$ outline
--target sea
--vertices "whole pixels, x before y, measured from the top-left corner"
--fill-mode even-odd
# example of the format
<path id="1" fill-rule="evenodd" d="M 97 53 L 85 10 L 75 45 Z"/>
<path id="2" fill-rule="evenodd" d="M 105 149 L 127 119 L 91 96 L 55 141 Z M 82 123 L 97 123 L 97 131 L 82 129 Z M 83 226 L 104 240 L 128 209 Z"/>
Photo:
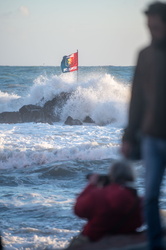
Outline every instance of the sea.
<path id="1" fill-rule="evenodd" d="M 90 173 L 107 174 L 112 164 L 118 160 L 123 160 L 120 149 L 122 135 L 127 122 L 132 78 L 134 73 L 135 66 L 124 67 L 120 66 L 107 66 L 79 67 L 78 72 L 62 73 L 60 67 L 46 66 L 21 67 L 17 66 L 0 66 L 0 112 L 18 111 L 24 105 L 33 104 L 44 105 L 43 101 L 49 101 L 62 92 L 69 92 L 73 93 L 60 111 L 60 121 L 52 124 L 44 123 L 24 123 L 10 124 L 0 123 L 0 229 L 5 249 L 9 250 L 51 249 L 64 249 L 69 243 L 72 237 L 79 233 L 86 221 L 77 217 L 72 210 L 77 196 L 88 183 L 86 176 Z M 140 196 L 144 196 L 144 167 L 142 161 L 131 162 L 136 176 L 136 184 Z M 83 121 L 86 116 L 90 116 L 95 123 L 85 123 L 76 126 L 64 125 L 65 120 L 69 116 Z M 166 189 L 163 184 L 161 199 L 161 207 L 166 209 Z"/>

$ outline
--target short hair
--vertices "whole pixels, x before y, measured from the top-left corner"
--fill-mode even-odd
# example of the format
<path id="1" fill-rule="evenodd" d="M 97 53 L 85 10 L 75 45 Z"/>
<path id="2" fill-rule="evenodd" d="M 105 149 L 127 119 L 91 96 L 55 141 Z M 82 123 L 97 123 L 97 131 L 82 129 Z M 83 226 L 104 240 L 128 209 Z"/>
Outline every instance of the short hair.
<path id="1" fill-rule="evenodd" d="M 127 182 L 134 182 L 135 180 L 134 172 L 129 163 L 125 161 L 117 161 L 119 162 L 115 162 L 110 169 L 110 176 L 111 180 L 113 183 L 124 184 Z"/>
<path id="2" fill-rule="evenodd" d="M 148 16 L 149 15 L 156 15 L 160 16 L 163 22 L 166 22 L 166 3 L 162 2 L 155 2 L 151 4 L 150 4 L 148 8 L 144 13 Z"/>

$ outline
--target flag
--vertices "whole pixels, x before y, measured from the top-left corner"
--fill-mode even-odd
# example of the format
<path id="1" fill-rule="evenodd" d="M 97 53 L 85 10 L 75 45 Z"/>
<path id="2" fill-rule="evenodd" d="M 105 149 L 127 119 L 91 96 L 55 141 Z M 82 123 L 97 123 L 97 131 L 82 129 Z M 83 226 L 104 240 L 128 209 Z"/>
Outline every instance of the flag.
<path id="1" fill-rule="evenodd" d="M 68 56 L 64 56 L 61 62 L 61 68 L 63 73 L 70 72 L 78 70 L 78 50 L 77 52 L 72 54 Z"/>

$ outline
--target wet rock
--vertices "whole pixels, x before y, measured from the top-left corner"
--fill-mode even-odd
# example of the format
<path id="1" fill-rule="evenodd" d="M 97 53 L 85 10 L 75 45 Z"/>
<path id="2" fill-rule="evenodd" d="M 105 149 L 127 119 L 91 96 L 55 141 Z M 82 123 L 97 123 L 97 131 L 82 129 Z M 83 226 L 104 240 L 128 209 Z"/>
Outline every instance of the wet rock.
<path id="1" fill-rule="evenodd" d="M 91 117 L 87 116 L 86 116 L 84 120 L 83 121 L 83 122 L 88 123 L 95 123 Z"/>
<path id="2" fill-rule="evenodd" d="M 33 122 L 40 123 L 38 122 L 52 124 L 56 122 L 60 121 L 60 116 L 63 106 L 65 105 L 71 94 L 72 93 L 63 92 L 58 95 L 53 98 L 53 99 L 46 102 L 43 107 L 36 105 L 28 104 L 30 105 L 25 105 L 20 108 L 18 112 L 6 112 L 0 113 L 0 123 L 18 123 Z"/>
<path id="3" fill-rule="evenodd" d="M 2 112 L 4 113 L 0 113 L 0 123 L 9 123 L 7 124 L 14 123 L 22 123 L 21 114 L 18 112 Z"/>
<path id="4" fill-rule="evenodd" d="M 65 122 L 65 125 L 82 125 L 82 122 L 80 120 L 76 119 L 74 119 L 70 116 L 68 116 Z"/>
<path id="5" fill-rule="evenodd" d="M 45 122 L 45 118 L 44 113 L 42 107 L 35 105 L 25 105 L 21 108 L 20 108 L 19 112 L 21 115 L 22 122 Z"/>
<path id="6" fill-rule="evenodd" d="M 45 115 L 46 119 L 47 121 L 47 119 L 51 119 L 53 123 L 54 122 L 59 122 L 60 120 L 60 116 L 63 106 L 64 106 L 71 95 L 72 94 L 67 92 L 63 92 L 53 98 L 52 100 L 46 102 L 43 107 L 43 111 Z"/>

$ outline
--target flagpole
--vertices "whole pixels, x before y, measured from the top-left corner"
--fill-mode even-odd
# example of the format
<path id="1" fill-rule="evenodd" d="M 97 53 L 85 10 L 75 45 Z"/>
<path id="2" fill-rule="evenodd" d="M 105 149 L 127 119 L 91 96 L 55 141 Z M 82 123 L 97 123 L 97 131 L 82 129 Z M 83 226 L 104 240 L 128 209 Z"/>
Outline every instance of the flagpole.
<path id="1" fill-rule="evenodd" d="M 78 82 L 78 68 L 77 70 L 77 84 Z M 77 61 L 78 59 L 78 48 L 77 50 Z M 77 64 L 78 65 L 78 61 Z M 79 67 L 80 66 L 78 66 L 78 67 Z"/>

